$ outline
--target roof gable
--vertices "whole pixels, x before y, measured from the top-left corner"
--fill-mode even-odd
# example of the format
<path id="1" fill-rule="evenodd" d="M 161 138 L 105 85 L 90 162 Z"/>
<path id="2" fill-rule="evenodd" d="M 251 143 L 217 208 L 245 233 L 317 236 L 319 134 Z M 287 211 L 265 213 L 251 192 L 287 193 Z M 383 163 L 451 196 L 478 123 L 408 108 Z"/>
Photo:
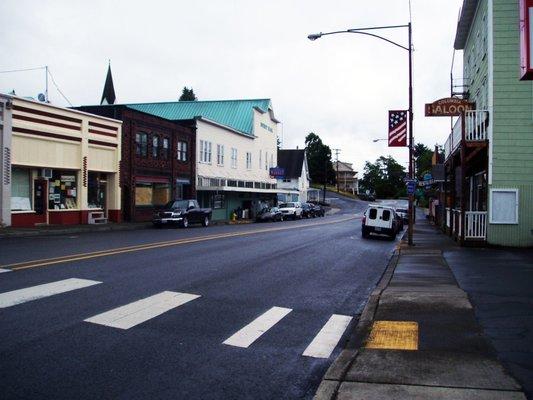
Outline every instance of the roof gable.
<path id="1" fill-rule="evenodd" d="M 290 150 L 278 150 L 277 158 L 279 167 L 283 168 L 285 173 L 284 176 L 286 179 L 299 178 L 302 174 L 302 170 L 305 159 L 305 150 L 292 149 Z"/>
<path id="2" fill-rule="evenodd" d="M 231 100 L 209 101 L 182 101 L 155 103 L 149 103 L 127 104 L 126 106 L 130 108 L 167 119 L 172 120 L 188 120 L 196 118 L 203 118 L 217 123 L 249 136 L 253 136 L 253 110 L 255 109 L 263 113 L 269 112 L 274 122 L 278 122 L 273 117 L 272 108 L 270 99 L 252 99 L 248 100 Z"/>

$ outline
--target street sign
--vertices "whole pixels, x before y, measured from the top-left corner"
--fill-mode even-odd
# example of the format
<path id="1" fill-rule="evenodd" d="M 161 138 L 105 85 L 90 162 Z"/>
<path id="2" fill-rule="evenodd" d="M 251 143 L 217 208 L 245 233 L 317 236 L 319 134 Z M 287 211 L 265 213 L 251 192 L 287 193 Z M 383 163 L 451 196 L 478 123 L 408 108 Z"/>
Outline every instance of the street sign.
<path id="1" fill-rule="evenodd" d="M 416 187 L 416 183 L 413 179 L 413 181 L 408 181 L 406 185 L 407 187 L 407 191 L 408 195 L 413 195 L 415 193 Z"/>

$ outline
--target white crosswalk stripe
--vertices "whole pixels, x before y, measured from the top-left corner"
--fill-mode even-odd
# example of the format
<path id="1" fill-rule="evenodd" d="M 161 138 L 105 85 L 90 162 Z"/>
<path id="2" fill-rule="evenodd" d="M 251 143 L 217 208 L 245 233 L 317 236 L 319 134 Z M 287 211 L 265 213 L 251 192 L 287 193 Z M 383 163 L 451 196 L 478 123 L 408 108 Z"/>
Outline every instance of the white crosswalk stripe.
<path id="1" fill-rule="evenodd" d="M 128 329 L 162 314 L 170 310 L 200 297 L 200 295 L 167 291 L 160 293 L 128 304 L 97 315 L 87 319 L 84 321 L 102 325 L 122 329 Z"/>
<path id="2" fill-rule="evenodd" d="M 12 272 L 12 270 L 10 269 L 0 268 L 0 273 Z"/>
<path id="3" fill-rule="evenodd" d="M 334 349 L 353 317 L 333 314 L 303 353 L 304 356 L 319 358 L 329 358 Z"/>
<path id="4" fill-rule="evenodd" d="M 223 344 L 245 348 L 249 347 L 251 344 L 265 333 L 283 318 L 292 311 L 292 309 L 279 307 L 273 307 L 266 312 L 247 325 L 223 342 Z"/>
<path id="5" fill-rule="evenodd" d="M 0 308 L 5 308 L 54 295 L 71 291 L 87 287 L 101 283 L 102 282 L 75 278 L 72 278 L 63 280 L 11 291 L 0 294 Z"/>

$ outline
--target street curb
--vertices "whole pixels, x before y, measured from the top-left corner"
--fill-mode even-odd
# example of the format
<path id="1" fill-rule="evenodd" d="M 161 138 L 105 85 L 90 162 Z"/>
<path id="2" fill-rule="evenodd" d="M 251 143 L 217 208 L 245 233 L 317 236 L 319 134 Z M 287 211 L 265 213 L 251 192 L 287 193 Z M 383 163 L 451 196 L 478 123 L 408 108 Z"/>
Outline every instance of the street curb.
<path id="1" fill-rule="evenodd" d="M 363 346 L 370 331 L 379 302 L 382 293 L 388 285 L 394 273 L 400 254 L 399 250 L 395 248 L 390 257 L 387 266 L 380 279 L 376 287 L 371 294 L 361 314 L 357 324 L 351 333 L 345 347 L 326 372 L 314 396 L 314 400 L 334 400 L 341 384 L 358 354 L 358 349 Z"/>
<path id="2" fill-rule="evenodd" d="M 0 232 L 0 238 L 29 237 L 56 235 L 64 235 L 82 233 L 102 232 L 111 231 L 130 231 L 135 230 L 148 229 L 152 227 L 152 223 L 148 224 L 138 224 L 115 226 L 112 225 L 91 227 L 90 229 L 84 228 L 49 229 L 28 231 L 8 232 Z"/>

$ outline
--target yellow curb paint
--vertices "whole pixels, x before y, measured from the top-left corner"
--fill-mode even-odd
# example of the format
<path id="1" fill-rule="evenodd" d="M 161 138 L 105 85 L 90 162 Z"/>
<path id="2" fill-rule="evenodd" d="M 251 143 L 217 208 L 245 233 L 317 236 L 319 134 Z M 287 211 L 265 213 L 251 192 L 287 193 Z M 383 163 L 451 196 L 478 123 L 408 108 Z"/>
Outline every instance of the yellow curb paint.
<path id="1" fill-rule="evenodd" d="M 408 350 L 418 350 L 418 323 L 410 321 L 374 321 L 369 337 L 365 345 L 366 348 L 373 349 Z"/>
<path id="2" fill-rule="evenodd" d="M 75 254 L 53 258 L 27 261 L 5 265 L 1 265 L 0 268 L 8 269 L 14 271 L 27 269 L 63 263 L 88 259 L 126 253 L 180 245 L 205 241 L 263 233 L 319 226 L 344 222 L 358 218 L 356 217 L 349 217 L 331 221 L 301 225 L 272 228 L 266 228 L 240 232 L 210 235 L 180 239 L 168 241 L 123 247 L 93 252 Z"/>

